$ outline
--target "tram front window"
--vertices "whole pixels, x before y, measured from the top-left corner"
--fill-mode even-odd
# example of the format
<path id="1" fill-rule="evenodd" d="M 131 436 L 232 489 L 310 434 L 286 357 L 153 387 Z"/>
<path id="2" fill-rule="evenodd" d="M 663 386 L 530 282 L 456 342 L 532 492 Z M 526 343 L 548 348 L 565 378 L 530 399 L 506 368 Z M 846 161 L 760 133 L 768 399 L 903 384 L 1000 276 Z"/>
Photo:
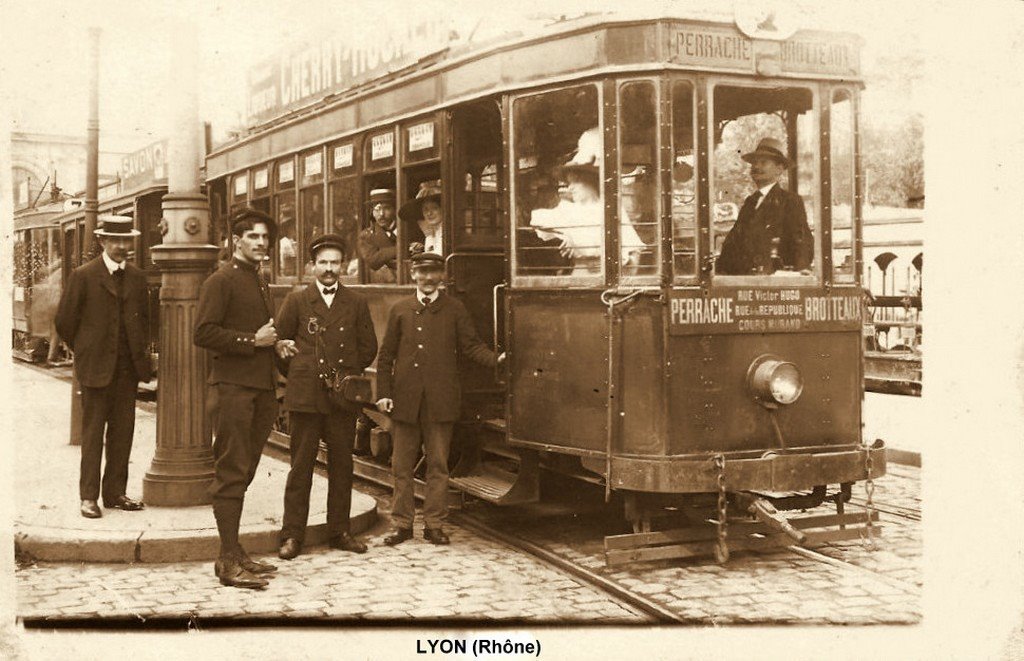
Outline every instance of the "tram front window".
<path id="1" fill-rule="evenodd" d="M 576 282 L 595 282 L 601 278 L 604 230 L 603 175 L 603 139 L 599 127 L 598 89 L 592 84 L 519 98 L 513 104 L 514 139 L 513 167 L 514 171 L 515 273 L 519 276 L 569 276 Z"/>
<path id="2" fill-rule="evenodd" d="M 714 203 L 712 215 L 712 235 L 716 275 L 747 276 L 783 275 L 810 278 L 819 262 L 814 234 L 818 186 L 817 182 L 818 134 L 814 111 L 814 96 L 809 89 L 772 87 L 742 87 L 719 85 L 714 88 L 714 147 L 711 198 Z"/>

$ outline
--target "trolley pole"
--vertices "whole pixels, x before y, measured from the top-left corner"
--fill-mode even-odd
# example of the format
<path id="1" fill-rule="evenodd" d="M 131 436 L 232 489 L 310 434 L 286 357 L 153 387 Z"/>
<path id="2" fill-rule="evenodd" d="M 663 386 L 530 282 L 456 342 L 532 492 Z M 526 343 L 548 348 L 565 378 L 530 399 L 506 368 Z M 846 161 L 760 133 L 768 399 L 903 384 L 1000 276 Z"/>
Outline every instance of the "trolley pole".
<path id="1" fill-rule="evenodd" d="M 206 354 L 191 342 L 200 286 L 215 264 L 218 248 L 209 243 L 210 211 L 206 197 L 201 193 L 199 180 L 200 144 L 197 85 L 198 69 L 198 47 L 195 24 L 176 25 L 170 79 L 175 121 L 169 138 L 168 193 L 163 197 L 162 243 L 151 250 L 153 262 L 162 272 L 160 296 L 160 355 L 158 381 L 156 451 L 143 481 L 143 497 L 146 503 L 157 506 L 189 506 L 209 503 L 208 487 L 214 475 L 210 422 L 206 414 Z"/>
<path id="2" fill-rule="evenodd" d="M 87 125 L 86 191 L 84 209 L 84 222 L 82 242 L 82 252 L 79 256 L 79 264 L 83 264 L 92 257 L 95 242 L 94 233 L 97 224 L 98 202 L 99 113 L 99 53 L 101 28 L 91 26 L 88 30 L 89 38 L 89 107 Z M 71 412 L 69 439 L 69 445 L 81 445 L 82 423 L 81 388 L 73 369 Z"/>

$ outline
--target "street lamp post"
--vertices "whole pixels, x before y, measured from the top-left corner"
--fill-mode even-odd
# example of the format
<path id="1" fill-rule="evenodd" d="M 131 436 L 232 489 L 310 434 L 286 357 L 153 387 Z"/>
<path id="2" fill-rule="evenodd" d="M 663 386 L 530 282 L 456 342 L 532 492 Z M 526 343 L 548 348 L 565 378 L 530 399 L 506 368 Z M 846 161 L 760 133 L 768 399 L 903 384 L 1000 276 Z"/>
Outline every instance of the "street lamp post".
<path id="1" fill-rule="evenodd" d="M 143 498 L 149 504 L 159 506 L 189 506 L 209 503 L 208 487 L 214 475 L 210 423 L 206 411 L 206 354 L 191 343 L 200 286 L 216 262 L 218 248 L 209 243 L 210 211 L 206 197 L 201 193 L 199 180 L 200 142 L 197 95 L 198 56 L 194 24 L 175 31 L 170 94 L 174 108 L 174 126 L 169 140 L 168 193 L 163 197 L 162 243 L 151 250 L 153 262 L 162 272 L 160 296 L 160 348 L 156 452 L 143 481 Z"/>

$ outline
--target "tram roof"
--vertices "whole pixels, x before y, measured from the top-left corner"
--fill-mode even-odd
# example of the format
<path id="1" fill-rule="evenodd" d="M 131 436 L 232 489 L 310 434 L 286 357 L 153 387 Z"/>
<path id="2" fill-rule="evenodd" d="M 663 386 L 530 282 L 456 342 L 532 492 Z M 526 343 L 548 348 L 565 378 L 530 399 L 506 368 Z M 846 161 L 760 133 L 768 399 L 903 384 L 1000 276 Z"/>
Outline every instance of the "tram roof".
<path id="1" fill-rule="evenodd" d="M 159 191 L 166 191 L 167 184 L 151 184 L 131 190 L 126 191 L 99 201 L 97 210 L 102 213 L 133 203 L 135 199 Z M 78 207 L 59 214 L 54 218 L 54 222 L 62 225 L 70 220 L 81 218 L 85 213 L 84 207 Z"/>
<path id="2" fill-rule="evenodd" d="M 629 71 L 672 69 L 758 76 L 760 72 L 773 79 L 831 79 L 860 83 L 860 37 L 851 33 L 799 30 L 783 41 L 752 39 L 742 32 L 719 3 L 699 4 L 684 17 L 663 15 L 644 10 L 591 13 L 553 23 L 517 25 L 515 31 L 494 36 L 486 33 L 478 40 L 453 43 L 430 54 L 351 87 L 329 89 L 279 109 L 279 113 L 248 130 L 247 134 L 211 150 L 206 163 L 208 180 L 333 140 L 453 105 L 510 90 L 524 89 L 564 80 Z M 281 85 L 305 64 L 293 62 L 266 79 Z"/>

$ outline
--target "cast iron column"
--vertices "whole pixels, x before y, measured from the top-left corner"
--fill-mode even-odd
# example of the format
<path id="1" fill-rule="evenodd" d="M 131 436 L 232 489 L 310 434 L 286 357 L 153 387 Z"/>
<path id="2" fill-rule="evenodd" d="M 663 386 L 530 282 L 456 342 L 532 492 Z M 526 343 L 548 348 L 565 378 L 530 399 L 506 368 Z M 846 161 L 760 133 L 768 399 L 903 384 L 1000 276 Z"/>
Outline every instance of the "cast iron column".
<path id="1" fill-rule="evenodd" d="M 200 192 L 199 174 L 200 148 L 197 90 L 197 47 L 194 24 L 175 30 L 171 77 L 175 124 L 169 137 L 168 192 L 163 198 L 162 243 L 151 250 L 153 262 L 162 272 L 160 296 L 160 333 L 156 449 L 152 463 L 143 481 L 143 499 L 148 504 L 159 506 L 188 506 L 210 503 L 207 489 L 213 478 L 213 457 L 211 447 L 211 427 L 206 411 L 206 354 L 192 342 L 199 287 L 216 262 L 218 248 L 208 243 L 210 220 L 208 201 Z"/>

